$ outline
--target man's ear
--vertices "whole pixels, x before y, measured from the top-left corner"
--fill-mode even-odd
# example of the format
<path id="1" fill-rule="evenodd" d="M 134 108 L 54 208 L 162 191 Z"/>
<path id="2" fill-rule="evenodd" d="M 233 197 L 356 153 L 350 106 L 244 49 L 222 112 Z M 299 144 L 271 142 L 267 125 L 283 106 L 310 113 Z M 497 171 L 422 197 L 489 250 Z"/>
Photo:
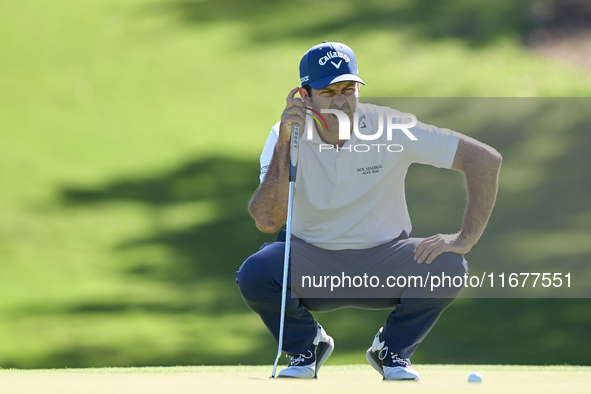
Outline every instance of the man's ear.
<path id="1" fill-rule="evenodd" d="M 302 99 L 308 107 L 311 107 L 311 105 L 308 93 L 304 88 L 300 87 L 298 93 L 299 91 L 299 94 Z"/>

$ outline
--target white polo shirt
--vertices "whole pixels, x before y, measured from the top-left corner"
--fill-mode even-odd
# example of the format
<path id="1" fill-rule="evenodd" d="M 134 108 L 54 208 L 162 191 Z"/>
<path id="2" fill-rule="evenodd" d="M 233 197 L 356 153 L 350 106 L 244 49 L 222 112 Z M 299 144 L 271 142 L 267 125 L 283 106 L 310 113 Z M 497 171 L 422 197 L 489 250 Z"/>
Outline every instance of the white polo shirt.
<path id="1" fill-rule="evenodd" d="M 408 130 L 418 139 L 413 142 L 402 130 L 394 130 L 389 141 L 386 131 L 386 121 L 383 117 L 384 131 L 379 139 L 368 141 L 359 139 L 353 132 L 350 139 L 338 151 L 321 141 L 312 118 L 307 116 L 305 131 L 300 140 L 296 186 L 292 216 L 292 234 L 321 248 L 333 250 L 370 248 L 398 237 L 404 229 L 409 235 L 412 228 L 406 204 L 404 182 L 408 167 L 413 163 L 429 164 L 441 168 L 451 168 L 460 137 L 451 130 L 420 123 Z M 375 135 L 379 125 L 379 118 L 390 112 L 401 113 L 391 108 L 359 103 L 357 107 L 359 133 L 365 135 Z M 278 136 L 280 121 L 272 129 L 260 158 L 261 166 L 260 182 L 262 182 L 270 163 Z M 307 139 L 308 129 L 312 129 L 312 140 Z M 406 119 L 400 123 L 408 123 Z"/>

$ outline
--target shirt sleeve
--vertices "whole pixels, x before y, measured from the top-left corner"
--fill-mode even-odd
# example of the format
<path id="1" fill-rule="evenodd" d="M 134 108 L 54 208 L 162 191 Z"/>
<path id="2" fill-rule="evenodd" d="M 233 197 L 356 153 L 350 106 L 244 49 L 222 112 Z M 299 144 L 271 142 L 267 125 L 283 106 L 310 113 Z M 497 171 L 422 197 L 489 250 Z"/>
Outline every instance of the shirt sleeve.
<path id="1" fill-rule="evenodd" d="M 460 139 L 459 135 L 450 129 L 442 128 L 418 122 L 417 125 L 409 130 L 418 140 L 409 140 L 404 145 L 404 147 L 409 164 L 414 163 L 428 164 L 440 168 L 451 168 Z"/>
<path id="2" fill-rule="evenodd" d="M 273 155 L 274 147 L 278 139 L 278 135 L 280 122 L 277 122 L 271 130 L 264 147 L 262 153 L 260 157 L 260 183 L 262 183 L 264 179 L 271 161 Z"/>
<path id="3" fill-rule="evenodd" d="M 398 157 L 407 162 L 408 165 L 415 163 L 427 164 L 441 168 L 451 168 L 460 138 L 459 134 L 449 129 L 444 128 L 440 128 L 417 121 L 416 126 L 406 129 L 406 133 L 401 126 L 395 127 L 391 134 L 386 131 L 387 127 L 387 119 L 390 118 L 393 124 L 406 124 L 411 120 L 400 111 L 388 107 L 372 106 L 368 106 L 369 111 L 368 113 L 372 121 L 373 130 L 380 130 L 380 118 L 382 118 L 382 123 L 381 125 L 383 130 L 381 142 L 386 145 L 396 144 L 403 149 L 400 150 L 396 149 L 396 153 L 391 154 L 392 157 Z M 417 139 L 412 140 L 410 135 Z"/>

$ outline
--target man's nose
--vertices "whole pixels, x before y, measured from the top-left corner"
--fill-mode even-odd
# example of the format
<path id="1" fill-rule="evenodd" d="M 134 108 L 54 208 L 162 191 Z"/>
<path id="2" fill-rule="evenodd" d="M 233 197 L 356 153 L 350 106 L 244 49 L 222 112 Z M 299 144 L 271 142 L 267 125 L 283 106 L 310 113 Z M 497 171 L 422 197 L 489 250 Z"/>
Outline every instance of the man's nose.
<path id="1" fill-rule="evenodd" d="M 339 93 L 337 93 L 334 98 L 333 100 L 333 104 L 338 107 L 340 108 L 341 107 L 345 104 L 345 99 L 343 95 Z"/>

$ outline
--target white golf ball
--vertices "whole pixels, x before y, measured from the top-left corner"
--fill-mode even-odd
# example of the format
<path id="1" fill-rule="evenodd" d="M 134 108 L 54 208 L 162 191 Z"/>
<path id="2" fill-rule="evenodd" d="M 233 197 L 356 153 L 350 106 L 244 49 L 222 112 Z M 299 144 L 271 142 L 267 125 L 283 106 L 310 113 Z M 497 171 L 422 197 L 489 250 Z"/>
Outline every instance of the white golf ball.
<path id="1" fill-rule="evenodd" d="M 468 382 L 473 383 L 481 383 L 482 381 L 482 375 L 478 372 L 474 372 L 470 374 L 468 378 Z"/>

